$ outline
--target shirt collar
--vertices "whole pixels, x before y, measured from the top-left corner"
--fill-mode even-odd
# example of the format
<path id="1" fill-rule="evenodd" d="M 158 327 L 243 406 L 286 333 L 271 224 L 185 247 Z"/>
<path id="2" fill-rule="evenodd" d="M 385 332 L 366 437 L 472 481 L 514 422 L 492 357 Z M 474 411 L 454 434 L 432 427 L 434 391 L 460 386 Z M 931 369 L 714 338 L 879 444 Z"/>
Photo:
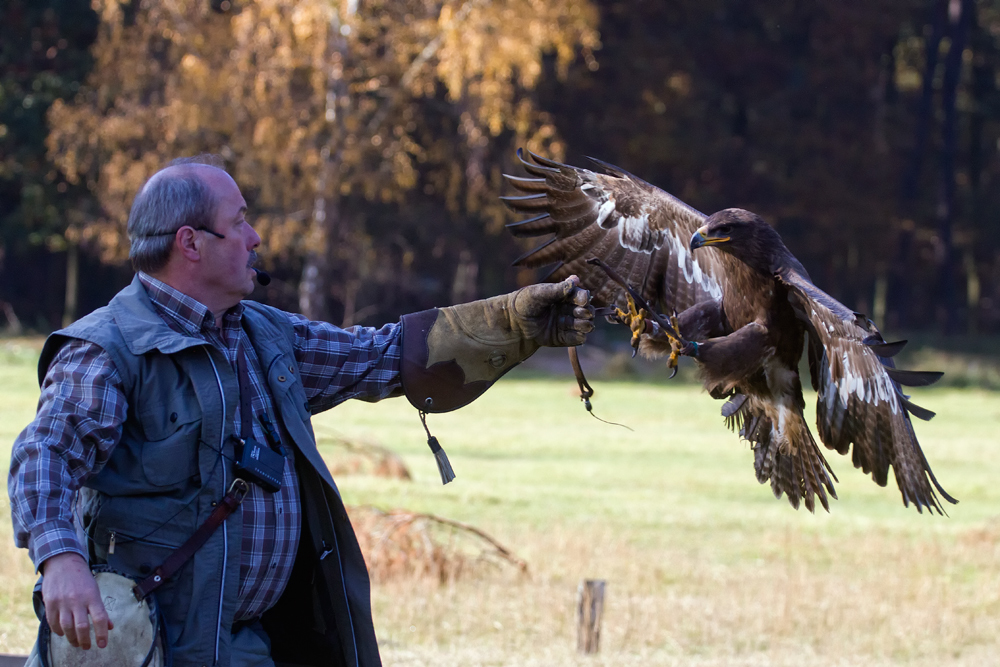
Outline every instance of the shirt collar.
<path id="1" fill-rule="evenodd" d="M 215 316 L 204 304 L 163 282 L 140 271 L 138 277 L 152 302 L 163 319 L 174 329 L 190 335 L 195 335 L 215 328 Z M 223 328 L 239 326 L 244 307 L 241 302 L 223 314 Z"/>

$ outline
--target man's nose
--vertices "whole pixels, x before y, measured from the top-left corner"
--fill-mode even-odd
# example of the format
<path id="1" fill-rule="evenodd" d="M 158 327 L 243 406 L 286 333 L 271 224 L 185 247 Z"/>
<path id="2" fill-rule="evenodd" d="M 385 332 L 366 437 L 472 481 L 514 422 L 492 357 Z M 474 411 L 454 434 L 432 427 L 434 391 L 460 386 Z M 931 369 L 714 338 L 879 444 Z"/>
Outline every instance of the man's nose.
<path id="1" fill-rule="evenodd" d="M 249 240 L 250 244 L 249 249 L 253 250 L 257 248 L 261 243 L 261 238 L 257 232 L 251 226 L 251 234 L 248 240 Z"/>

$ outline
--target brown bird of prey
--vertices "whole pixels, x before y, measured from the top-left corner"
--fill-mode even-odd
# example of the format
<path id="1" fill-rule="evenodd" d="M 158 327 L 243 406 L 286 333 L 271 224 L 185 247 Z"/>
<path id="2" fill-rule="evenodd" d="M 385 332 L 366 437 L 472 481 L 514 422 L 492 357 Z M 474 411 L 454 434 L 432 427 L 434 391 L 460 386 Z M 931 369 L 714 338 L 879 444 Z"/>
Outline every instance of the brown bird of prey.
<path id="1" fill-rule="evenodd" d="M 531 154 L 531 161 L 517 153 L 530 178 L 505 176 L 514 187 L 527 194 L 502 198 L 512 210 L 533 216 L 506 226 L 516 237 L 554 236 L 514 262 L 528 268 L 557 264 L 547 279 L 559 281 L 575 273 L 591 292 L 595 306 L 613 308 L 634 333 L 633 344 L 645 356 L 693 356 L 711 396 L 728 400 L 721 411 L 728 425 L 751 443 L 757 480 L 770 483 L 776 498 L 784 494 L 796 509 L 802 501 L 813 512 L 816 498 L 829 511 L 828 495 L 836 497 L 831 477 L 836 478 L 805 421 L 799 362 L 806 344 L 812 385 L 818 391 L 817 422 L 820 439 L 827 448 L 852 457 L 853 464 L 885 487 L 892 466 L 904 505 L 944 513 L 937 493 L 949 502 L 956 502 L 938 483 L 916 439 L 910 415 L 926 420 L 934 414 L 909 402 L 900 385 L 921 386 L 935 382 L 941 374 L 897 370 L 891 359 L 906 342 L 887 343 L 871 321 L 843 305 L 814 285 L 800 262 L 789 252 L 776 231 L 753 212 L 727 208 L 708 217 L 665 192 L 616 167 L 596 160 L 605 173 L 565 165 Z M 587 261 L 600 258 L 655 308 L 670 314 L 674 330 L 656 325 L 603 269 Z"/>

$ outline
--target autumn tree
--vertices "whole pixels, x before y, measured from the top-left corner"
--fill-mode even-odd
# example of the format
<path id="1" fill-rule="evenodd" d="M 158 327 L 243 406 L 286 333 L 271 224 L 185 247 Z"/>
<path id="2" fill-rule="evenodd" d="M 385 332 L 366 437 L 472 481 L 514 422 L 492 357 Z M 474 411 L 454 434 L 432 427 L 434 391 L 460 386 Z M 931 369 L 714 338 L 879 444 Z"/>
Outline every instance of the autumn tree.
<path id="1" fill-rule="evenodd" d="M 269 261 L 299 267 L 301 275 L 278 282 L 276 298 L 287 305 L 298 282 L 298 305 L 308 316 L 331 319 L 333 305 L 343 321 L 358 320 L 357 295 L 364 280 L 414 284 L 411 268 L 420 251 L 438 242 L 419 229 L 416 242 L 371 221 L 379 206 L 403 207 L 426 196 L 435 198 L 450 216 L 471 217 L 498 230 L 499 148 L 521 143 L 556 155 L 561 152 L 553 127 L 525 95 L 537 82 L 545 55 L 552 54 L 559 68 L 597 47 L 594 10 L 583 0 L 484 2 L 268 0 L 235 4 L 180 0 L 146 3 L 99 0 L 93 4 L 101 19 L 93 72 L 75 102 L 53 104 L 48 149 L 69 182 L 87 184 L 101 203 L 100 217 L 84 231 L 112 259 L 121 259 L 127 247 L 123 229 L 131 199 L 144 180 L 173 156 L 209 152 L 221 154 L 250 201 Z M 432 237 L 449 231 L 435 220 L 426 220 Z"/>

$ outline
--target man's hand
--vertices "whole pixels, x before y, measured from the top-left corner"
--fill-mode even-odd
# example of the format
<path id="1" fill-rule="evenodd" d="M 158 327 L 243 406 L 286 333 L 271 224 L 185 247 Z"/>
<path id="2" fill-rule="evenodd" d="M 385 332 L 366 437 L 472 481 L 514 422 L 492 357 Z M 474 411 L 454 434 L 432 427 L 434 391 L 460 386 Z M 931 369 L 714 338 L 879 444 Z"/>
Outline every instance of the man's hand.
<path id="1" fill-rule="evenodd" d="M 514 294 L 511 321 L 519 327 L 525 337 L 542 346 L 576 346 L 585 342 L 586 335 L 594 329 L 594 308 L 589 304 L 590 296 L 588 291 L 579 287 L 579 278 L 574 275 L 559 283 L 530 285 Z"/>
<path id="2" fill-rule="evenodd" d="M 41 568 L 43 576 L 42 594 L 47 620 L 52 631 L 60 636 L 64 636 L 72 646 L 87 649 L 91 648 L 90 620 L 93 620 L 97 646 L 104 649 L 107 645 L 108 633 L 113 627 L 100 596 L 99 589 L 86 561 L 78 553 L 66 552 L 50 557 L 43 562 Z"/>

